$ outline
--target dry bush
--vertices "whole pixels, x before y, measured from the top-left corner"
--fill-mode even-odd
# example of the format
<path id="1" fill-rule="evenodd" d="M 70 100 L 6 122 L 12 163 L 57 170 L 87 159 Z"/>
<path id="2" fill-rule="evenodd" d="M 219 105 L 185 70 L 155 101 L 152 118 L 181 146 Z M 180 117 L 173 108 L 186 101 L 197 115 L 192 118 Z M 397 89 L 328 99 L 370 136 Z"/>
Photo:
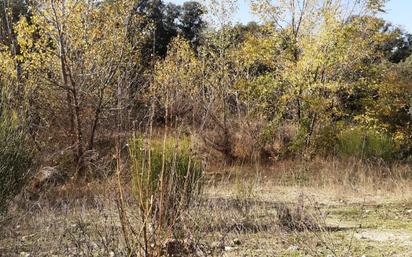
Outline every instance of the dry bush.
<path id="1" fill-rule="evenodd" d="M 288 206 L 284 205 L 281 206 L 282 211 L 286 209 L 286 215 L 280 212 L 281 216 L 279 218 L 280 224 L 291 232 L 294 239 L 298 246 L 297 248 L 303 250 L 311 256 L 328 256 L 339 257 L 354 256 L 355 254 L 353 247 L 353 236 L 356 230 L 352 230 L 352 237 L 349 233 L 349 240 L 346 241 L 341 238 L 335 236 L 334 233 L 354 228 L 342 228 L 338 226 L 329 226 L 326 220 L 327 216 L 327 212 L 321 210 L 319 203 L 311 197 L 303 194 L 301 194 L 298 198 L 296 203 Z"/>
<path id="2" fill-rule="evenodd" d="M 277 184 L 285 186 L 302 186 L 330 188 L 331 187 L 358 191 L 362 190 L 366 192 L 380 189 L 389 191 L 398 190 L 402 190 L 410 185 L 412 172 L 409 165 L 402 163 L 390 163 L 371 161 L 373 162 L 367 162 L 355 159 L 345 159 L 347 160 L 333 159 L 316 158 L 312 160 L 285 160 L 279 161 L 270 166 L 264 166 L 260 169 L 263 171 L 262 175 L 266 175 L 277 179 Z"/>
<path id="3" fill-rule="evenodd" d="M 232 175 L 228 174 L 225 178 L 219 177 L 217 181 L 210 181 L 207 194 L 201 198 L 185 217 L 188 221 L 186 223 L 193 237 L 201 241 L 211 235 L 219 235 L 223 241 L 218 244 L 223 245 L 224 241 L 227 235 L 231 233 L 257 233 L 260 231 L 267 231 L 276 230 L 277 226 L 276 222 L 277 218 L 273 211 L 273 204 L 260 198 L 260 177 L 257 173 L 248 178 L 243 176 L 243 174 Z M 217 191 L 222 189 L 226 192 L 221 195 Z"/>
<path id="4" fill-rule="evenodd" d="M 207 153 L 209 159 L 212 164 L 223 163 L 231 165 L 235 163 L 239 163 L 243 164 L 247 163 L 266 162 L 271 159 L 271 153 L 267 148 L 266 143 L 261 140 L 261 134 L 264 126 L 264 122 L 254 119 L 247 115 L 245 115 L 240 118 L 234 118 L 227 122 L 225 129 L 219 126 L 209 128 L 198 132 L 198 136 L 201 140 L 201 151 Z"/>
<path id="5" fill-rule="evenodd" d="M 289 155 L 289 149 L 294 140 L 298 134 L 298 130 L 296 126 L 292 124 L 286 123 L 282 123 L 284 124 L 268 125 L 262 132 L 262 136 L 263 146 L 262 150 L 266 157 L 270 160 L 275 161 L 283 159 Z"/>
<path id="6" fill-rule="evenodd" d="M 250 165 L 239 168 L 230 167 L 223 177 L 216 178 L 217 182 L 211 181 L 204 194 L 194 198 L 189 207 L 181 212 L 174 227 L 166 226 L 167 232 L 162 233 L 160 238 L 156 235 L 158 226 L 151 224 L 157 224 L 155 212 L 147 221 L 149 247 L 154 247 L 152 255 L 157 255 L 158 245 L 162 256 L 223 256 L 228 246 L 243 251 L 249 246 L 244 238 L 259 239 L 263 235 L 268 236 L 270 241 L 285 240 L 284 250 L 292 244 L 312 256 L 353 256 L 350 241 L 339 242 L 335 232 L 338 228 L 326 225 L 325 207 L 313 200 L 311 196 L 304 194 L 294 197 L 302 190 L 291 187 L 287 195 L 277 195 L 277 177 L 252 171 Z M 93 183 L 80 187 L 73 183 L 49 191 L 43 198 L 38 200 L 35 207 L 30 207 L 19 211 L 23 212 L 0 232 L 0 250 L 4 250 L 7 256 L 12 256 L 13 249 L 7 247 L 7 237 L 14 241 L 11 245 L 17 249 L 30 249 L 32 256 L 49 256 L 53 254 L 61 256 L 146 256 L 138 250 L 144 246 L 143 227 L 145 222 L 141 215 L 135 192 L 131 188 L 130 182 L 122 178 L 124 211 L 119 210 L 121 203 L 116 193 L 118 186 L 114 178 L 110 183 Z M 282 171 L 286 172 L 294 166 L 296 171 L 301 171 L 307 165 L 306 175 L 308 179 L 307 184 L 317 185 L 319 178 L 315 174 L 321 169 L 325 169 L 325 177 L 327 164 L 319 161 L 311 164 L 302 162 L 293 166 L 292 162 L 286 163 Z M 38 231 L 29 248 L 27 240 L 23 242 L 20 237 L 30 238 L 32 231 Z M 15 231 L 17 225 L 24 227 L 29 222 L 26 235 Z M 129 246 L 124 239 L 123 221 L 126 226 L 130 241 Z M 328 194 L 332 194 L 330 185 L 326 185 Z M 241 241 L 240 245 L 236 245 L 235 238 Z M 122 213 L 124 219 L 118 217 L 118 213 Z M 270 188 L 265 187 L 270 180 Z M 266 169 L 260 167 L 261 173 Z"/>
<path id="7" fill-rule="evenodd" d="M 279 225 L 283 228 L 292 231 L 314 231 L 322 229 L 320 225 L 316 219 L 315 219 L 307 206 L 303 204 L 303 201 L 299 201 L 295 206 L 289 206 L 283 203 L 279 203 L 275 206 L 277 214 Z"/>
<path id="8" fill-rule="evenodd" d="M 56 256 L 129 256 L 124 242 L 121 236 L 122 234 L 115 203 L 115 187 L 113 181 L 107 181 L 103 183 L 96 183 L 80 186 L 76 183 L 72 183 L 50 189 L 34 202 L 27 202 L 25 206 L 13 205 L 10 209 L 8 222 L 0 225 L 0 256 Z"/>
<path id="9" fill-rule="evenodd" d="M 235 157 L 243 163 L 255 163 L 261 161 L 266 161 L 267 158 L 264 154 L 263 148 L 264 146 L 261 141 L 260 136 L 262 130 L 263 122 L 256 120 L 251 119 L 251 117 L 243 117 L 240 122 L 239 128 L 234 135 L 234 148 L 233 150 Z"/>

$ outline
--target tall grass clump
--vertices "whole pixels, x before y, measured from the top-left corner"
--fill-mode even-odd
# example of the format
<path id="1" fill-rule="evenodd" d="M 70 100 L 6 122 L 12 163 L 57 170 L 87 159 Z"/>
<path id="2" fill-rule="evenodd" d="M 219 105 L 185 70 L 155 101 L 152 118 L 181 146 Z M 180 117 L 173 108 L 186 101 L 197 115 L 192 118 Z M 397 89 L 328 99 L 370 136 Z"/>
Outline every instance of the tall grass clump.
<path id="1" fill-rule="evenodd" d="M 354 157 L 360 159 L 380 159 L 389 161 L 395 159 L 397 154 L 399 151 L 398 147 L 396 143 L 391 137 L 386 134 L 375 131 L 370 129 L 356 128 L 351 128 L 340 133 L 338 137 L 338 152 L 341 157 Z"/>
<path id="2" fill-rule="evenodd" d="M 33 152 L 30 147 L 27 140 L 28 139 L 24 129 L 21 125 L 16 115 L 2 111 L 0 114 L 0 215 L 5 213 L 7 211 L 7 207 L 11 199 L 19 193 L 27 181 L 30 169 L 33 162 Z"/>
<path id="3" fill-rule="evenodd" d="M 191 150 L 189 138 L 170 139 L 165 137 L 164 140 L 146 139 L 139 137 L 134 137 L 129 141 L 131 168 L 133 176 L 133 192 L 136 199 L 141 218 L 143 222 L 142 230 L 143 236 L 143 247 L 144 256 L 158 256 L 162 255 L 162 251 L 165 240 L 175 239 L 181 231 L 181 226 L 180 219 L 185 210 L 189 209 L 192 198 L 198 193 L 202 171 L 202 163 L 199 158 L 195 157 Z"/>

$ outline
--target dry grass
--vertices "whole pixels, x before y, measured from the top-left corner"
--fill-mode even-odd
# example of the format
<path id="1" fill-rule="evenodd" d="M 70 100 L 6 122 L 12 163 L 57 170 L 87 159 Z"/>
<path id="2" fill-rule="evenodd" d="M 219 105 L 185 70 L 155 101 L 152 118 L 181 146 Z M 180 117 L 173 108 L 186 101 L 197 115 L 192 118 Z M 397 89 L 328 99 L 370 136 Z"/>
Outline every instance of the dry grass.
<path id="1" fill-rule="evenodd" d="M 185 239 L 181 241 L 167 240 L 162 244 L 163 254 L 170 252 L 169 256 L 346 256 L 406 256 L 412 252 L 412 214 L 408 211 L 412 210 L 412 182 L 408 177 L 408 167 L 399 165 L 392 168 L 355 163 L 316 161 L 312 162 L 284 162 L 272 167 L 255 166 L 247 167 L 214 168 L 213 176 L 208 176 L 202 197 L 193 202 L 190 209 L 182 215 L 181 220 L 184 225 L 178 233 L 184 233 Z M 123 239 L 116 201 L 116 182 L 109 179 L 105 182 L 86 184 L 80 187 L 75 185 L 51 189 L 35 202 L 13 207 L 7 220 L 2 222 L 0 237 L 0 256 L 46 256 L 128 256 L 127 248 Z M 125 183 L 125 200 L 130 207 L 127 211 L 129 221 L 138 227 L 140 220 L 133 208 L 134 201 L 130 187 Z M 374 169 L 379 176 L 371 176 Z"/>

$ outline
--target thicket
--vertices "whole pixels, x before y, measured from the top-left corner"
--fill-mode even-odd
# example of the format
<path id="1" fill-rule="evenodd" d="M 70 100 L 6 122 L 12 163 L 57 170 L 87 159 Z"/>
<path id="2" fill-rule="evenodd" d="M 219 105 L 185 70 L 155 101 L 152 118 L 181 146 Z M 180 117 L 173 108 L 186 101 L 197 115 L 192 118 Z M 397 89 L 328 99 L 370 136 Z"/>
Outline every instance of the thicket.
<path id="1" fill-rule="evenodd" d="M 210 157 L 228 162 L 261 160 L 272 161 L 284 158 L 311 158 L 316 156 L 345 158 L 349 156 L 364 159 L 407 160 L 411 153 L 412 140 L 411 113 L 411 35 L 379 18 L 377 14 L 384 8 L 384 1 L 354 1 L 350 8 L 342 1 L 284 1 L 277 3 L 269 1 L 252 1 L 251 8 L 260 21 L 245 25 L 232 23 L 231 15 L 236 11 L 236 1 L 212 1 L 204 5 L 191 1 L 180 6 L 152 0 L 126 1 L 40 1 L 29 2 L 1 0 L 0 78 L 3 91 L 7 96 L 7 104 L 29 129 L 30 139 L 37 149 L 40 162 L 54 163 L 59 161 L 43 160 L 43 156 L 55 156 L 63 150 L 71 158 L 73 178 L 84 179 L 95 165 L 97 159 L 112 155 L 114 138 L 119 138 L 120 145 L 126 145 L 132 133 L 167 127 L 182 127 L 200 142 L 200 149 Z"/>
<path id="2" fill-rule="evenodd" d="M 0 126 L 0 211 L 5 210 L 8 202 L 24 187 L 34 162 L 57 171 L 64 169 L 64 178 L 81 185 L 99 171 L 110 170 L 109 175 L 117 174 L 117 205 L 123 238 L 130 256 L 163 256 L 167 247 L 189 238 L 183 219 L 202 182 L 203 160 L 210 162 L 274 162 L 280 159 L 347 158 L 381 162 L 408 161 L 412 153 L 412 36 L 378 17 L 385 0 L 318 0 L 251 1 L 251 9 L 260 21 L 245 25 L 232 23 L 232 16 L 236 9 L 236 0 L 207 1 L 204 5 L 191 1 L 179 6 L 156 0 L 91 0 L 37 0 L 33 1 L 0 0 L 0 88 L 2 95 Z M 238 203 L 248 202 L 254 187 L 239 184 Z M 351 170 L 345 176 L 356 178 Z M 130 204 L 128 193 L 132 194 L 134 202 Z M 250 210 L 239 206 L 246 215 Z M 134 188 L 130 193 L 124 185 Z"/>

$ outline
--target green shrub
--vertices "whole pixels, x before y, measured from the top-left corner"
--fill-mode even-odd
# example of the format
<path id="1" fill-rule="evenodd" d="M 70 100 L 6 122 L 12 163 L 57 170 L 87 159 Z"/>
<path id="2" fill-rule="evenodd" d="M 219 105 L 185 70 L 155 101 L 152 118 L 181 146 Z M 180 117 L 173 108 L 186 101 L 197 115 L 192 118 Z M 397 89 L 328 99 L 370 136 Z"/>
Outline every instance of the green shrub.
<path id="1" fill-rule="evenodd" d="M 10 200 L 19 193 L 25 184 L 28 178 L 29 172 L 33 159 L 33 152 L 27 141 L 27 136 L 23 128 L 19 124 L 18 119 L 12 115 L 8 116 L 5 112 L 0 113 L 0 213 L 3 213 L 7 210 L 7 206 Z"/>
<path id="2" fill-rule="evenodd" d="M 317 132 L 313 137 L 313 143 L 314 145 L 313 150 L 316 155 L 324 157 L 336 156 L 337 152 L 337 144 L 340 142 L 338 137 L 342 129 L 343 125 L 339 122 L 335 124 L 323 125 Z"/>
<path id="3" fill-rule="evenodd" d="M 157 221 L 165 226 L 170 225 L 177 217 L 182 210 L 188 206 L 192 197 L 199 188 L 199 183 L 202 172 L 202 162 L 192 154 L 190 147 L 190 140 L 186 138 L 176 140 L 172 139 L 162 140 L 145 140 L 137 137 L 129 140 L 131 166 L 133 178 L 133 190 L 141 209 L 145 216 L 159 215 L 159 209 L 163 220 Z"/>
<path id="4" fill-rule="evenodd" d="M 370 129 L 358 128 L 351 128 L 340 133 L 338 137 L 338 153 L 343 157 L 355 157 L 361 159 L 368 159 L 377 158 L 385 160 L 391 160 L 395 158 L 398 151 L 399 150 L 397 145 L 394 141 L 389 135 L 375 131 Z"/>

